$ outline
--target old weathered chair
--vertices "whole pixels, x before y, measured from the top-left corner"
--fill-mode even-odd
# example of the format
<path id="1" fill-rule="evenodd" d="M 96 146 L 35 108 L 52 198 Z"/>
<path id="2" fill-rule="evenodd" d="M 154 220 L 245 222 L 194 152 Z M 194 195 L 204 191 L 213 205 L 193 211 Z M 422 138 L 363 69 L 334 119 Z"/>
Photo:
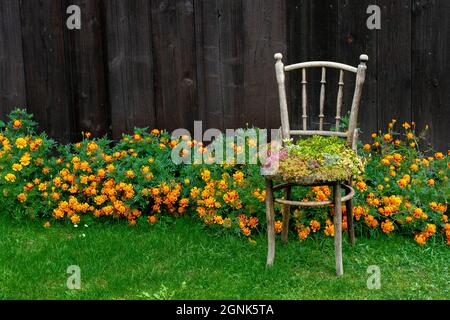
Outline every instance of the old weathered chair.
<path id="1" fill-rule="evenodd" d="M 288 139 L 292 136 L 311 136 L 316 135 L 341 137 L 346 139 L 351 147 L 356 150 L 358 136 L 357 121 L 362 92 L 367 67 L 368 55 L 360 55 L 360 63 L 357 68 L 349 65 L 334 62 L 320 61 L 306 62 L 284 66 L 281 52 L 274 55 L 276 62 L 275 67 L 279 93 L 281 120 L 281 134 L 283 139 Z M 275 252 L 274 201 L 283 205 L 282 212 L 283 216 L 282 243 L 287 243 L 290 214 L 290 206 L 306 207 L 330 205 L 334 203 L 334 238 L 336 265 L 337 276 L 343 275 L 342 248 L 342 216 L 341 212 L 342 202 L 347 202 L 347 220 L 349 241 L 353 244 L 355 240 L 352 213 L 353 209 L 352 200 L 355 193 L 352 187 L 352 181 L 314 181 L 305 177 L 304 181 L 294 181 L 274 186 L 274 181 L 278 181 L 277 176 L 266 176 L 266 200 L 268 240 L 268 249 L 267 266 L 273 266 Z M 285 72 L 301 70 L 302 78 L 302 118 L 303 126 L 302 130 L 291 130 L 290 128 L 285 86 Z M 307 107 L 308 103 L 307 94 L 307 72 L 308 68 L 321 68 L 322 74 L 321 78 L 319 126 L 319 131 L 308 130 L 307 121 Z M 335 121 L 336 131 L 324 131 L 324 112 L 327 68 L 339 69 L 339 77 Z M 309 186 L 328 185 L 333 187 L 333 201 L 309 202 L 294 201 L 290 199 L 292 186 Z M 344 91 L 344 71 L 356 74 L 355 90 L 351 107 L 348 131 L 344 132 L 339 132 Z M 274 191 L 285 190 L 284 199 L 274 199 Z M 343 198 L 341 193 L 342 187 L 348 191 Z"/>

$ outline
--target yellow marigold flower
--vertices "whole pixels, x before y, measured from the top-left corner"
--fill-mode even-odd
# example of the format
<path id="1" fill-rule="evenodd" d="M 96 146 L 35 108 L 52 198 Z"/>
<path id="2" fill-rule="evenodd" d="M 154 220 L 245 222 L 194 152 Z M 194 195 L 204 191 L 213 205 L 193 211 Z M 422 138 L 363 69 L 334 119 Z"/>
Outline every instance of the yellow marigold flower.
<path id="1" fill-rule="evenodd" d="M 401 179 L 397 181 L 397 184 L 402 188 L 406 188 L 406 187 L 408 183 L 406 179 Z"/>
<path id="2" fill-rule="evenodd" d="M 23 165 L 19 164 L 16 163 L 12 165 L 12 170 L 15 171 L 21 171 L 23 167 L 21 166 Z"/>
<path id="3" fill-rule="evenodd" d="M 161 132 L 157 129 L 153 129 L 151 132 L 152 135 L 154 136 L 158 136 L 160 133 Z"/>
<path id="4" fill-rule="evenodd" d="M 217 224 L 222 225 L 224 222 L 223 218 L 221 217 L 223 216 L 215 216 L 214 219 L 214 223 Z"/>
<path id="5" fill-rule="evenodd" d="M 330 222 L 332 221 L 327 220 L 326 222 L 326 226 L 324 232 L 326 236 L 334 236 L 334 225 Z"/>
<path id="6" fill-rule="evenodd" d="M 17 197 L 18 201 L 23 203 L 24 202 L 26 201 L 27 197 L 24 193 L 21 193 L 17 195 Z"/>
<path id="7" fill-rule="evenodd" d="M 18 128 L 22 127 L 22 121 L 20 120 L 14 120 L 13 123 L 13 128 L 17 129 Z"/>
<path id="8" fill-rule="evenodd" d="M 422 209 L 420 208 L 416 208 L 413 210 L 413 214 L 416 219 L 419 219 L 423 217 L 424 213 Z"/>
<path id="9" fill-rule="evenodd" d="M 403 160 L 403 158 L 401 154 L 396 153 L 393 155 L 393 159 L 398 162 Z"/>
<path id="10" fill-rule="evenodd" d="M 88 151 L 93 152 L 97 150 L 98 148 L 98 146 L 95 141 L 91 141 L 93 142 L 89 142 L 87 145 L 87 147 Z"/>
<path id="11" fill-rule="evenodd" d="M 194 199 L 200 194 L 200 190 L 196 187 L 195 187 L 191 189 L 190 194 L 191 198 Z"/>
<path id="12" fill-rule="evenodd" d="M 15 182 L 16 178 L 17 177 L 13 174 L 9 173 L 5 175 L 4 179 L 9 182 Z"/>
<path id="13" fill-rule="evenodd" d="M 417 147 L 416 146 L 416 145 L 413 141 L 411 144 L 410 142 L 410 147 L 413 148 Z"/>
<path id="14" fill-rule="evenodd" d="M 371 137 L 374 139 L 378 136 L 377 135 L 376 133 L 372 133 Z"/>
<path id="15" fill-rule="evenodd" d="M 411 125 L 407 122 L 403 123 L 402 125 L 405 130 L 407 130 L 411 128 Z"/>
<path id="16" fill-rule="evenodd" d="M 363 148 L 365 151 L 370 151 L 371 149 L 371 145 L 369 144 L 365 144 Z"/>
<path id="17" fill-rule="evenodd" d="M 75 215 L 72 215 L 70 219 L 71 221 L 74 225 L 79 224 L 80 220 L 80 218 L 77 214 L 73 214 Z"/>
<path id="18" fill-rule="evenodd" d="M 410 167 L 411 170 L 415 172 L 416 172 L 420 169 L 419 168 L 417 164 L 412 164 Z"/>
<path id="19" fill-rule="evenodd" d="M 201 174 L 202 179 L 206 182 L 208 182 L 210 179 L 210 174 L 211 174 L 209 170 L 206 169 L 202 171 Z"/>
<path id="20" fill-rule="evenodd" d="M 26 147 L 27 145 L 27 140 L 23 138 L 19 137 L 18 139 L 17 137 L 15 144 L 17 148 L 22 149 Z"/>
<path id="21" fill-rule="evenodd" d="M 46 221 L 43 225 L 43 227 L 47 229 L 51 227 L 51 225 L 49 221 Z"/>
<path id="22" fill-rule="evenodd" d="M 408 132 L 406 136 L 408 140 L 412 140 L 414 138 L 414 134 L 410 132 L 409 134 Z"/>
<path id="23" fill-rule="evenodd" d="M 384 141 L 388 142 L 392 140 L 392 135 L 390 134 L 386 134 L 383 136 L 384 140 Z"/>
<path id="24" fill-rule="evenodd" d="M 238 182 L 243 180 L 244 179 L 244 175 L 243 172 L 239 171 L 238 171 L 233 174 L 233 178 L 235 181 L 239 181 Z"/>
<path id="25" fill-rule="evenodd" d="M 134 170 L 129 170 L 127 171 L 126 172 L 126 176 L 129 178 L 134 178 L 135 176 L 134 172 L 132 171 Z"/>
<path id="26" fill-rule="evenodd" d="M 434 186 L 435 184 L 435 180 L 433 179 L 429 179 L 427 182 L 428 185 L 430 186 Z"/>
<path id="27" fill-rule="evenodd" d="M 434 224 L 427 224 L 425 231 L 425 232 L 427 235 L 429 237 L 435 234 L 436 232 L 436 225 Z"/>

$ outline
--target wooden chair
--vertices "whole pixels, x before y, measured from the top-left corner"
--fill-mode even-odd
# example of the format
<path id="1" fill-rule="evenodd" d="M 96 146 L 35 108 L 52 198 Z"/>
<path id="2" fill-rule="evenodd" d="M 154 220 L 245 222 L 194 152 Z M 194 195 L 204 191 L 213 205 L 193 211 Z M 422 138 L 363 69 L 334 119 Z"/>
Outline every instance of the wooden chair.
<path id="1" fill-rule="evenodd" d="M 349 65 L 334 62 L 320 61 L 306 62 L 284 66 L 281 52 L 274 55 L 276 62 L 275 67 L 279 93 L 281 120 L 281 134 L 283 139 L 288 139 L 292 136 L 311 136 L 316 135 L 341 137 L 346 139 L 351 147 L 356 150 L 358 136 L 357 121 L 362 92 L 367 67 L 368 55 L 360 55 L 360 63 L 357 68 Z M 268 240 L 268 249 L 267 266 L 273 266 L 275 251 L 274 202 L 284 205 L 282 211 L 283 217 L 282 242 L 286 244 L 288 237 L 290 210 L 290 206 L 306 207 L 330 205 L 334 202 L 334 238 L 336 265 L 336 272 L 338 276 L 343 275 L 342 248 L 342 216 L 341 212 L 342 202 L 347 202 L 347 220 L 349 241 L 353 246 L 355 239 L 352 214 L 353 208 L 352 199 L 355 193 L 352 187 L 352 181 L 338 181 L 328 182 L 316 181 L 307 177 L 302 181 L 289 182 L 274 186 L 274 181 L 278 180 L 273 176 L 266 176 L 266 205 Z M 302 130 L 291 130 L 290 128 L 285 86 L 285 73 L 295 70 L 301 70 L 302 78 Z M 307 106 L 308 102 L 307 93 L 307 72 L 308 68 L 321 68 L 321 79 L 319 125 L 319 131 L 308 130 L 307 121 Z M 327 68 L 339 69 L 339 78 L 337 98 L 335 123 L 336 131 L 324 131 L 324 112 Z M 309 202 L 294 201 L 290 199 L 292 186 L 305 186 L 329 185 L 333 187 L 333 201 Z M 339 132 L 344 90 L 344 75 L 345 71 L 356 75 L 355 87 L 349 122 L 348 132 Z M 274 199 L 274 191 L 285 189 L 284 199 Z M 343 198 L 341 193 L 342 187 L 348 191 Z"/>

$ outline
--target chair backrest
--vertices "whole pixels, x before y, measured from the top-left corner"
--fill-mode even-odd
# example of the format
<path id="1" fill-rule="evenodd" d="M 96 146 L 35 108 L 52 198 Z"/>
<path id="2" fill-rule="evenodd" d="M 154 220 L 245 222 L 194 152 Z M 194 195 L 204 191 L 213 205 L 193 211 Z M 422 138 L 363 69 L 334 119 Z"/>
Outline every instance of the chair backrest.
<path id="1" fill-rule="evenodd" d="M 284 66 L 282 61 L 283 55 L 277 52 L 274 56 L 276 62 L 275 66 L 279 92 L 280 107 L 282 127 L 281 127 L 283 139 L 288 139 L 294 135 L 307 136 L 312 135 L 335 136 L 346 138 L 351 146 L 355 146 L 357 139 L 357 121 L 362 92 L 367 66 L 368 56 L 364 54 L 360 56 L 360 65 L 356 67 L 340 63 L 325 61 L 314 61 L 295 64 Z M 302 78 L 301 84 L 302 88 L 302 121 L 303 126 L 302 130 L 290 130 L 289 118 L 286 94 L 285 81 L 285 72 L 295 71 L 293 70 L 301 70 Z M 307 74 L 307 68 L 321 68 L 322 74 L 320 84 L 321 84 L 320 97 L 319 130 L 308 130 L 307 121 L 308 117 L 307 112 L 308 100 L 307 85 L 308 87 Z M 339 77 L 335 121 L 336 131 L 324 131 L 324 113 L 327 72 L 327 68 L 339 69 Z M 344 72 L 349 72 L 356 75 L 356 79 L 352 105 L 350 112 L 349 127 L 347 132 L 339 132 L 344 91 Z"/>

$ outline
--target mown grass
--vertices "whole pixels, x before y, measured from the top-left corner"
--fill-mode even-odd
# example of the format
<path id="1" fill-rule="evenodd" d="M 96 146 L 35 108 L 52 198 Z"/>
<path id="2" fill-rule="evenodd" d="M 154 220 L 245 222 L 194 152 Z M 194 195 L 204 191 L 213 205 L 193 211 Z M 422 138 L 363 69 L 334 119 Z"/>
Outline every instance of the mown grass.
<path id="1" fill-rule="evenodd" d="M 337 278 L 334 272 L 334 255 L 332 238 L 303 242 L 293 241 L 283 248 L 278 242 L 275 266 L 266 270 L 265 263 L 267 245 L 264 235 L 255 237 L 257 244 L 253 245 L 246 240 L 230 235 L 217 235 L 192 222 L 180 220 L 173 224 L 152 226 L 145 224 L 132 227 L 122 224 L 97 224 L 75 228 L 68 225 L 57 225 L 45 230 L 39 222 L 18 222 L 4 216 L 0 220 L 0 299 L 153 299 L 157 298 L 176 299 L 448 299 L 450 295 L 450 278 L 449 273 L 450 249 L 441 243 L 431 244 L 421 248 L 410 239 L 399 237 L 359 238 L 355 247 L 344 245 L 344 260 L 345 276 Z M 69 290 L 66 285 L 68 275 L 66 271 L 69 265 L 78 265 L 81 269 L 82 290 Z M 381 273 L 381 290 L 371 290 L 367 289 L 367 268 L 372 265 L 380 266 Z"/>

